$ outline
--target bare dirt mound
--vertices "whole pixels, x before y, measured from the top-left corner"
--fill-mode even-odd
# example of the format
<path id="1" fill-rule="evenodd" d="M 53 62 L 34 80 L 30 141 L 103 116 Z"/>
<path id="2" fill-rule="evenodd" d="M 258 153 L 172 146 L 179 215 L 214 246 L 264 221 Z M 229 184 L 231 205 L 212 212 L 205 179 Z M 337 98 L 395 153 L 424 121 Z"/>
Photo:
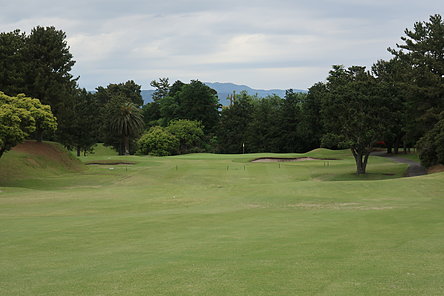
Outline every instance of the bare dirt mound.
<path id="1" fill-rule="evenodd" d="M 80 169 L 82 165 L 80 161 L 70 154 L 64 147 L 57 143 L 53 143 L 32 141 L 26 141 L 12 148 L 12 152 L 13 151 L 29 154 L 32 156 L 37 156 L 40 160 L 59 165 L 68 169 L 72 169 L 76 170 Z M 28 158 L 30 162 L 36 162 L 36 159 L 32 158 Z"/>
<path id="2" fill-rule="evenodd" d="M 305 157 L 291 158 L 287 158 L 267 157 L 262 157 L 253 160 L 250 162 L 294 162 L 301 161 L 320 160 L 335 160 L 337 159 L 325 158 L 319 158 Z"/>

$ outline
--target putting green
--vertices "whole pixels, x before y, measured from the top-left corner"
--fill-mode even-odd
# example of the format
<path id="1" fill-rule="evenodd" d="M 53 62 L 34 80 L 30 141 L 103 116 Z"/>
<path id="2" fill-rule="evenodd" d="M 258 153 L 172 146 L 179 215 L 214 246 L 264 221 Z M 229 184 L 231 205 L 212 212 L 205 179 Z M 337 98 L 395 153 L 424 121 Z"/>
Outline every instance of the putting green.
<path id="1" fill-rule="evenodd" d="M 160 158 L 141 156 L 119 157 L 100 147 L 98 154 L 80 158 L 84 162 L 129 162 L 133 165 L 92 165 L 82 168 L 53 164 L 42 168 L 42 164 L 23 161 L 33 157 L 19 152 L 8 152 L 0 161 L 0 227 L 0 295 L 364 295 L 444 295 L 444 198 L 443 173 L 411 178 L 401 178 L 406 166 L 378 157 L 370 157 L 367 176 L 354 176 L 354 160 L 348 151 L 316 150 L 307 154 L 274 154 L 228 155 L 197 154 Z M 248 161 L 261 157 L 290 157 L 335 158 L 339 160 L 320 160 L 274 163 L 252 163 Z M 13 163 L 21 170 L 13 174 Z"/>

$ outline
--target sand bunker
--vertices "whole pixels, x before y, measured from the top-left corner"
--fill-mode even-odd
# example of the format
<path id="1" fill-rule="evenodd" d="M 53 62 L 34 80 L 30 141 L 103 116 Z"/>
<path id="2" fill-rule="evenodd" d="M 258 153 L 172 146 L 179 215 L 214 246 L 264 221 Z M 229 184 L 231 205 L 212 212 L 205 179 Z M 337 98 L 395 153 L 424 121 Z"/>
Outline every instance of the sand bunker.
<path id="1" fill-rule="evenodd" d="M 307 157 L 289 158 L 282 158 L 268 157 L 264 157 L 262 158 L 258 158 L 251 161 L 252 162 L 293 162 L 300 161 L 319 160 L 334 160 L 336 159 L 317 158 Z"/>

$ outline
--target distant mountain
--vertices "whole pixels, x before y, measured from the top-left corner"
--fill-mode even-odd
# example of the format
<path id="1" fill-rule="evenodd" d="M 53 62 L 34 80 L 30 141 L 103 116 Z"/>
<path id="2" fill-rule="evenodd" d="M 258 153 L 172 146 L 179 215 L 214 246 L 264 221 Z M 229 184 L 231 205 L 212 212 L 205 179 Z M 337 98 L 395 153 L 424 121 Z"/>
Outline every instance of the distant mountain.
<path id="1" fill-rule="evenodd" d="M 152 96 L 154 92 L 154 90 L 141 90 L 141 94 L 145 104 L 153 101 Z"/>
<path id="2" fill-rule="evenodd" d="M 217 91 L 220 102 L 223 105 L 229 105 L 229 101 L 227 99 L 228 96 L 233 94 L 234 90 L 238 95 L 242 91 L 246 91 L 250 95 L 256 95 L 261 98 L 271 95 L 276 95 L 283 98 L 285 95 L 286 90 L 278 89 L 265 90 L 261 89 L 254 89 L 248 86 L 244 85 L 239 85 L 231 83 L 224 83 L 214 82 L 216 83 L 205 82 L 206 85 L 212 88 Z M 296 92 L 307 92 L 306 90 L 296 89 L 292 89 Z"/>
<path id="3" fill-rule="evenodd" d="M 226 99 L 229 95 L 233 94 L 234 90 L 238 95 L 242 91 L 246 91 L 250 95 L 256 95 L 261 98 L 265 97 L 269 95 L 277 95 L 281 97 L 285 97 L 285 91 L 287 90 L 277 89 L 266 90 L 258 89 L 254 89 L 248 86 L 244 85 L 239 85 L 231 83 L 221 83 L 217 82 L 213 83 L 209 82 L 205 82 L 206 85 L 213 89 L 217 91 L 219 100 L 222 105 L 229 105 L 229 101 Z M 141 93 L 145 103 L 152 102 L 152 95 L 155 90 L 142 90 Z M 292 89 L 296 92 L 301 92 L 306 93 L 306 90 L 296 89 Z"/>

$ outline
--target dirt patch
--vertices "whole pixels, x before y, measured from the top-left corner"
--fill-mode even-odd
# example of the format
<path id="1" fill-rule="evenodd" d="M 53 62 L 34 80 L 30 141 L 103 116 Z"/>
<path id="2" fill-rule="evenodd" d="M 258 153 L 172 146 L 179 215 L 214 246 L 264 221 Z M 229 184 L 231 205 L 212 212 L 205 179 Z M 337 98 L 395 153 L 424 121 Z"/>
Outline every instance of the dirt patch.
<path id="1" fill-rule="evenodd" d="M 337 159 L 325 158 L 318 158 L 306 157 L 290 158 L 286 158 L 266 157 L 261 157 L 263 158 L 258 158 L 251 161 L 252 162 L 295 162 L 302 161 L 321 160 L 335 160 Z"/>
<path id="2" fill-rule="evenodd" d="M 434 173 L 444 172 L 444 165 L 438 164 L 440 165 L 437 165 L 430 167 L 427 171 L 429 174 Z"/>
<path id="3" fill-rule="evenodd" d="M 13 151 L 23 152 L 24 153 L 42 156 L 54 160 L 59 160 L 61 156 L 60 153 L 61 152 L 56 146 L 48 144 L 43 142 L 30 141 L 26 141 L 24 142 L 19 144 L 12 148 Z"/>

